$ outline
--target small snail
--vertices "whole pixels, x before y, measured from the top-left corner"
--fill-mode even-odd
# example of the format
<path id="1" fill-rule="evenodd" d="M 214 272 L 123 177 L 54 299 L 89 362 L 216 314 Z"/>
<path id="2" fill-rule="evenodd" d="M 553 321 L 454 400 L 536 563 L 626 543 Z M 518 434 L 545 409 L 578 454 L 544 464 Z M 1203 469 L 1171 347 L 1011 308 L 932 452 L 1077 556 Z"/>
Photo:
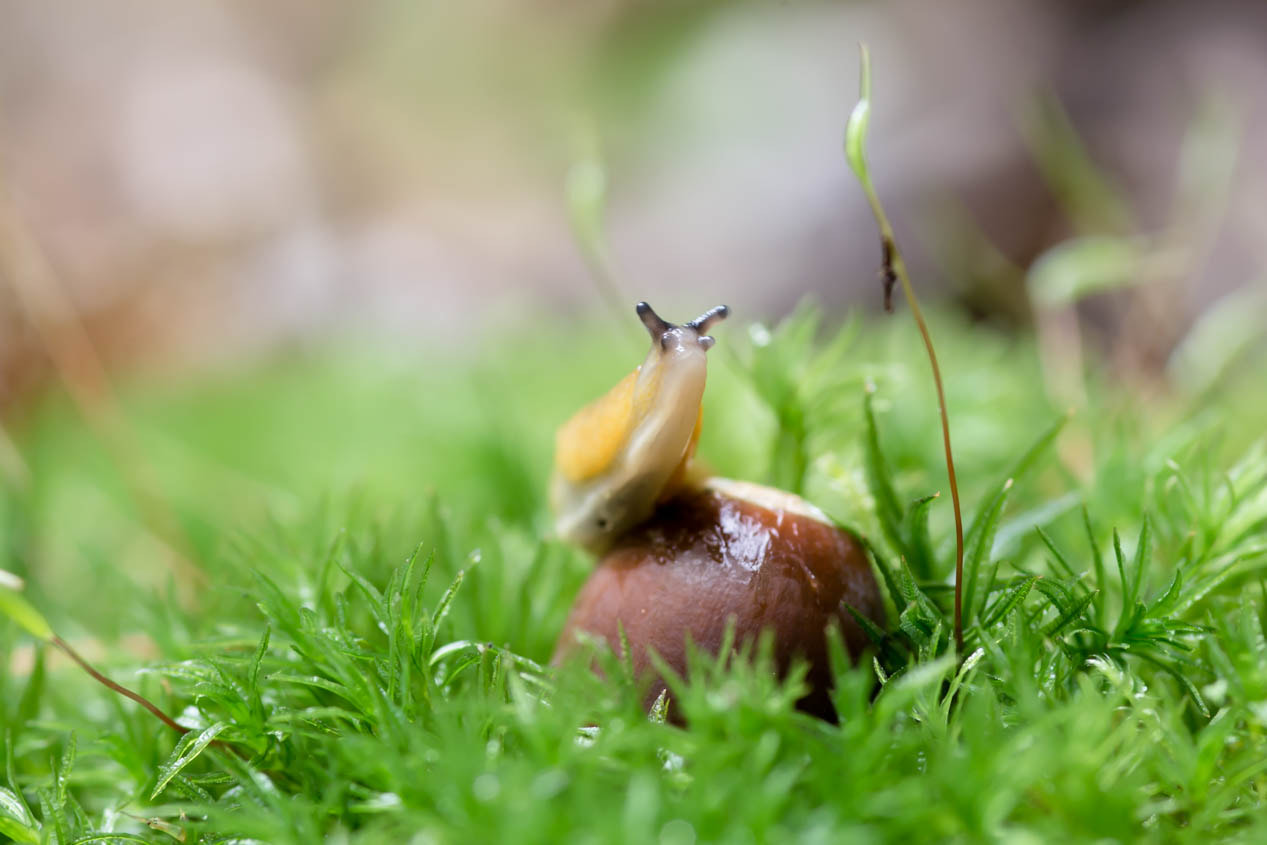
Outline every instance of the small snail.
<path id="1" fill-rule="evenodd" d="M 834 720 L 826 632 L 834 624 L 855 656 L 866 644 L 865 634 L 845 606 L 878 621 L 882 607 L 878 586 L 858 540 L 835 525 L 823 512 L 794 494 L 752 483 L 710 477 L 692 460 L 700 432 L 700 408 L 706 380 L 706 352 L 715 342 L 706 330 L 729 313 L 722 305 L 681 326 L 665 322 L 643 301 L 635 310 L 652 337 L 651 349 L 642 365 L 558 429 L 551 495 L 558 535 L 603 557 L 578 595 L 555 649 L 553 662 L 559 664 L 579 648 L 578 631 L 602 638 L 619 651 L 622 630 L 632 652 L 629 656 L 637 676 L 649 684 L 644 704 L 651 705 L 665 688 L 646 652 L 650 647 L 680 675 L 686 672 L 687 639 L 714 655 L 721 646 L 727 624 L 733 619 L 737 643 L 753 640 L 763 629 L 774 631 L 776 669 L 784 673 L 797 657 L 808 661 L 810 691 L 798 705 L 807 712 Z"/>

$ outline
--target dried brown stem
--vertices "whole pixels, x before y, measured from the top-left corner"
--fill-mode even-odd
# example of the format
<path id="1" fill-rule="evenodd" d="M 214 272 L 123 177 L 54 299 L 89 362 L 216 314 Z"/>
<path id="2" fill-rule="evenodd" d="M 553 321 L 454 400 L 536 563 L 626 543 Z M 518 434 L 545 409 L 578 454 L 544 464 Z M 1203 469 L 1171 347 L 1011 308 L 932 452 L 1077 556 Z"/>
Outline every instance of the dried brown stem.
<path id="1" fill-rule="evenodd" d="M 946 467 L 954 514 L 956 547 L 954 606 L 954 633 L 957 650 L 963 651 L 962 594 L 964 553 L 964 537 L 961 507 L 952 448 L 947 404 L 939 365 L 932 339 L 915 295 L 902 257 L 893 240 L 892 231 L 877 200 L 872 202 L 873 208 L 881 227 L 885 257 L 891 257 L 892 271 L 900 280 L 905 298 L 919 331 L 927 353 L 938 399 Z"/>
<path id="2" fill-rule="evenodd" d="M 5 195 L 0 184 L 0 277 L 7 279 L 27 320 L 36 332 L 77 410 L 109 451 L 148 529 L 167 546 L 185 583 L 205 584 L 206 575 L 193 561 L 186 535 L 157 487 L 151 465 L 136 442 L 119 407 L 105 367 L 59 277 Z"/>
<path id="3" fill-rule="evenodd" d="M 166 725 L 182 735 L 190 730 L 179 724 L 145 697 L 117 683 L 100 673 L 92 666 L 71 646 L 59 636 L 55 635 L 48 641 L 64 653 L 77 664 L 95 680 L 115 692 L 138 703 Z"/>
<path id="4" fill-rule="evenodd" d="M 895 279 L 901 283 L 903 293 L 919 330 L 929 360 L 936 389 L 941 420 L 945 458 L 953 507 L 956 533 L 956 554 L 954 600 L 954 633 L 956 648 L 963 652 L 962 600 L 964 544 L 961 506 L 953 458 L 947 405 L 939 366 L 931 336 L 916 297 L 902 256 L 896 245 L 893 230 L 872 183 L 866 161 L 865 150 L 866 129 L 869 121 L 871 90 L 869 53 L 865 45 L 861 45 L 860 99 L 851 115 L 846 133 L 845 146 L 847 158 L 860 183 L 880 230 L 883 256 L 884 299 L 886 310 L 892 310 L 891 294 Z"/>

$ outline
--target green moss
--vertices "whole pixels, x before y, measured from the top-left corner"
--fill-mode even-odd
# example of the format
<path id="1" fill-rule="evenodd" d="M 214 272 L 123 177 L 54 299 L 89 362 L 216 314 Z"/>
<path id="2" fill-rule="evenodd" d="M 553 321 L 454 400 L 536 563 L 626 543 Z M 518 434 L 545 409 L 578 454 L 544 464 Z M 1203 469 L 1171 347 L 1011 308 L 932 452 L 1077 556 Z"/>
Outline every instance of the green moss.
<path id="1" fill-rule="evenodd" d="M 345 350 L 196 382 L 125 385 L 124 412 L 208 583 L 180 590 L 128 492 L 123 474 L 65 404 L 52 398 L 15 433 L 33 482 L 4 490 L 5 568 L 29 578 L 28 597 L 67 639 L 95 645 L 103 668 L 198 728 L 184 741 L 58 660 L 32 663 L 32 641 L 15 623 L 0 623 L 0 684 L 6 769 L 0 780 L 0 835 L 31 841 L 197 841 L 645 841 L 1130 840 L 1252 839 L 1264 835 L 1260 795 L 1267 784 L 1267 654 L 1261 574 L 1267 563 L 1267 461 L 1245 441 L 1267 418 L 1262 397 L 1232 390 L 1202 396 L 1200 412 L 1177 399 L 1134 400 L 1110 383 L 1091 384 L 1090 407 L 1044 441 L 1066 411 L 1049 403 L 1031 344 L 934 316 L 958 451 L 975 588 L 967 605 L 968 660 L 961 665 L 946 651 L 952 550 L 947 498 L 914 504 L 945 486 L 936 412 L 917 338 L 904 318 L 836 329 L 808 308 L 773 330 L 748 332 L 739 320 L 718 331 L 701 452 L 726 475 L 796 484 L 836 517 L 862 528 L 889 569 L 893 613 L 872 663 L 839 662 L 836 727 L 795 712 L 796 684 L 773 681 L 764 653 L 722 666 L 701 655 L 690 681 L 673 690 L 692 726 L 686 731 L 648 719 L 614 661 L 605 683 L 584 672 L 543 669 L 571 600 L 592 564 L 549 538 L 544 492 L 553 427 L 630 365 L 598 335 L 563 357 L 546 342 L 510 339 L 477 362 L 402 361 Z M 874 382 L 875 448 L 867 446 L 866 383 Z"/>

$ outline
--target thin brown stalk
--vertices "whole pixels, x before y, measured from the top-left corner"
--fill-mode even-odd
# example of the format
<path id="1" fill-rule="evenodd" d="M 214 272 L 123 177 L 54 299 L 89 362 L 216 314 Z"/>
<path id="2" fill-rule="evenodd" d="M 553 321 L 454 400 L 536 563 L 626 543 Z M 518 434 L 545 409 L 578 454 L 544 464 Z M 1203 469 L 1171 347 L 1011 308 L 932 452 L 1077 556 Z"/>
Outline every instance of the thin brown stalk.
<path id="1" fill-rule="evenodd" d="M 869 53 L 865 45 L 861 45 L 860 99 L 850 118 L 845 141 L 847 158 L 861 185 L 880 230 L 883 256 L 884 299 L 886 310 L 892 310 L 891 293 L 895 280 L 900 282 L 904 296 L 919 330 L 929 360 L 936 389 L 941 421 L 945 459 L 954 514 L 956 537 L 956 553 L 954 599 L 954 633 L 956 648 L 963 652 L 962 590 L 963 586 L 964 538 L 961 506 L 952 450 L 948 412 L 941 372 L 931 336 L 913 289 L 902 254 L 897 248 L 893 230 L 872 183 L 865 158 L 865 138 L 870 111 L 871 85 Z"/>
<path id="2" fill-rule="evenodd" d="M 0 277 L 7 279 L 26 318 L 36 332 L 76 409 L 108 450 L 140 512 L 143 523 L 168 548 L 184 583 L 205 584 L 206 575 L 193 561 L 186 536 L 165 498 L 158 491 L 151 465 L 136 442 L 115 397 L 105 365 L 56 272 L 0 187 Z"/>
<path id="3" fill-rule="evenodd" d="M 71 646 L 65 640 L 55 635 L 50 638 L 49 642 L 64 653 L 95 680 L 111 690 L 138 703 L 166 725 L 181 735 L 188 733 L 189 729 L 179 724 L 145 697 L 117 683 L 100 673 L 91 665 Z"/>
<path id="4" fill-rule="evenodd" d="M 919 330 L 929 360 L 938 400 L 946 465 L 954 515 L 956 546 L 954 604 L 954 633 L 957 650 L 963 651 L 962 594 L 964 552 L 964 537 L 961 507 L 952 447 L 947 404 L 939 365 L 932 339 L 912 287 L 903 259 L 894 242 L 892 233 L 882 208 L 876 200 L 871 206 L 881 226 L 882 238 L 886 245 L 886 255 L 891 255 L 893 271 L 901 283 L 904 296 Z"/>

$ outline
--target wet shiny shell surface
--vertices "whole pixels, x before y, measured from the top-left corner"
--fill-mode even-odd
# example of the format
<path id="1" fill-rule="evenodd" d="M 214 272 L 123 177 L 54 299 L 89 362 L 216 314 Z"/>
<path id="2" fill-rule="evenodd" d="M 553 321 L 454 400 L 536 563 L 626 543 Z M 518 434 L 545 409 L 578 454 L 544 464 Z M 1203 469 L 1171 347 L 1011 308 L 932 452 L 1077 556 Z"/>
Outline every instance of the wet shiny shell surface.
<path id="1" fill-rule="evenodd" d="M 642 678 L 655 678 L 646 650 L 650 646 L 678 673 L 685 673 L 687 634 L 698 647 L 717 653 L 729 618 L 735 618 L 737 642 L 754 640 L 764 628 L 775 632 L 775 658 L 781 672 L 799 655 L 809 660 L 811 694 L 800 703 L 803 709 L 831 719 L 834 715 L 829 698 L 830 676 L 825 631 L 833 621 L 838 625 L 852 654 L 858 654 L 868 641 L 844 606 L 845 602 L 877 622 L 883 612 L 878 587 L 861 546 L 853 536 L 795 509 L 773 508 L 711 489 L 687 493 L 661 506 L 651 519 L 625 536 L 607 553 L 578 596 L 555 651 L 556 664 L 577 648 L 577 630 L 604 638 L 613 650 L 619 651 L 619 625 L 625 629 L 635 672 Z M 646 695 L 649 704 L 665 687 L 657 677 Z"/>

